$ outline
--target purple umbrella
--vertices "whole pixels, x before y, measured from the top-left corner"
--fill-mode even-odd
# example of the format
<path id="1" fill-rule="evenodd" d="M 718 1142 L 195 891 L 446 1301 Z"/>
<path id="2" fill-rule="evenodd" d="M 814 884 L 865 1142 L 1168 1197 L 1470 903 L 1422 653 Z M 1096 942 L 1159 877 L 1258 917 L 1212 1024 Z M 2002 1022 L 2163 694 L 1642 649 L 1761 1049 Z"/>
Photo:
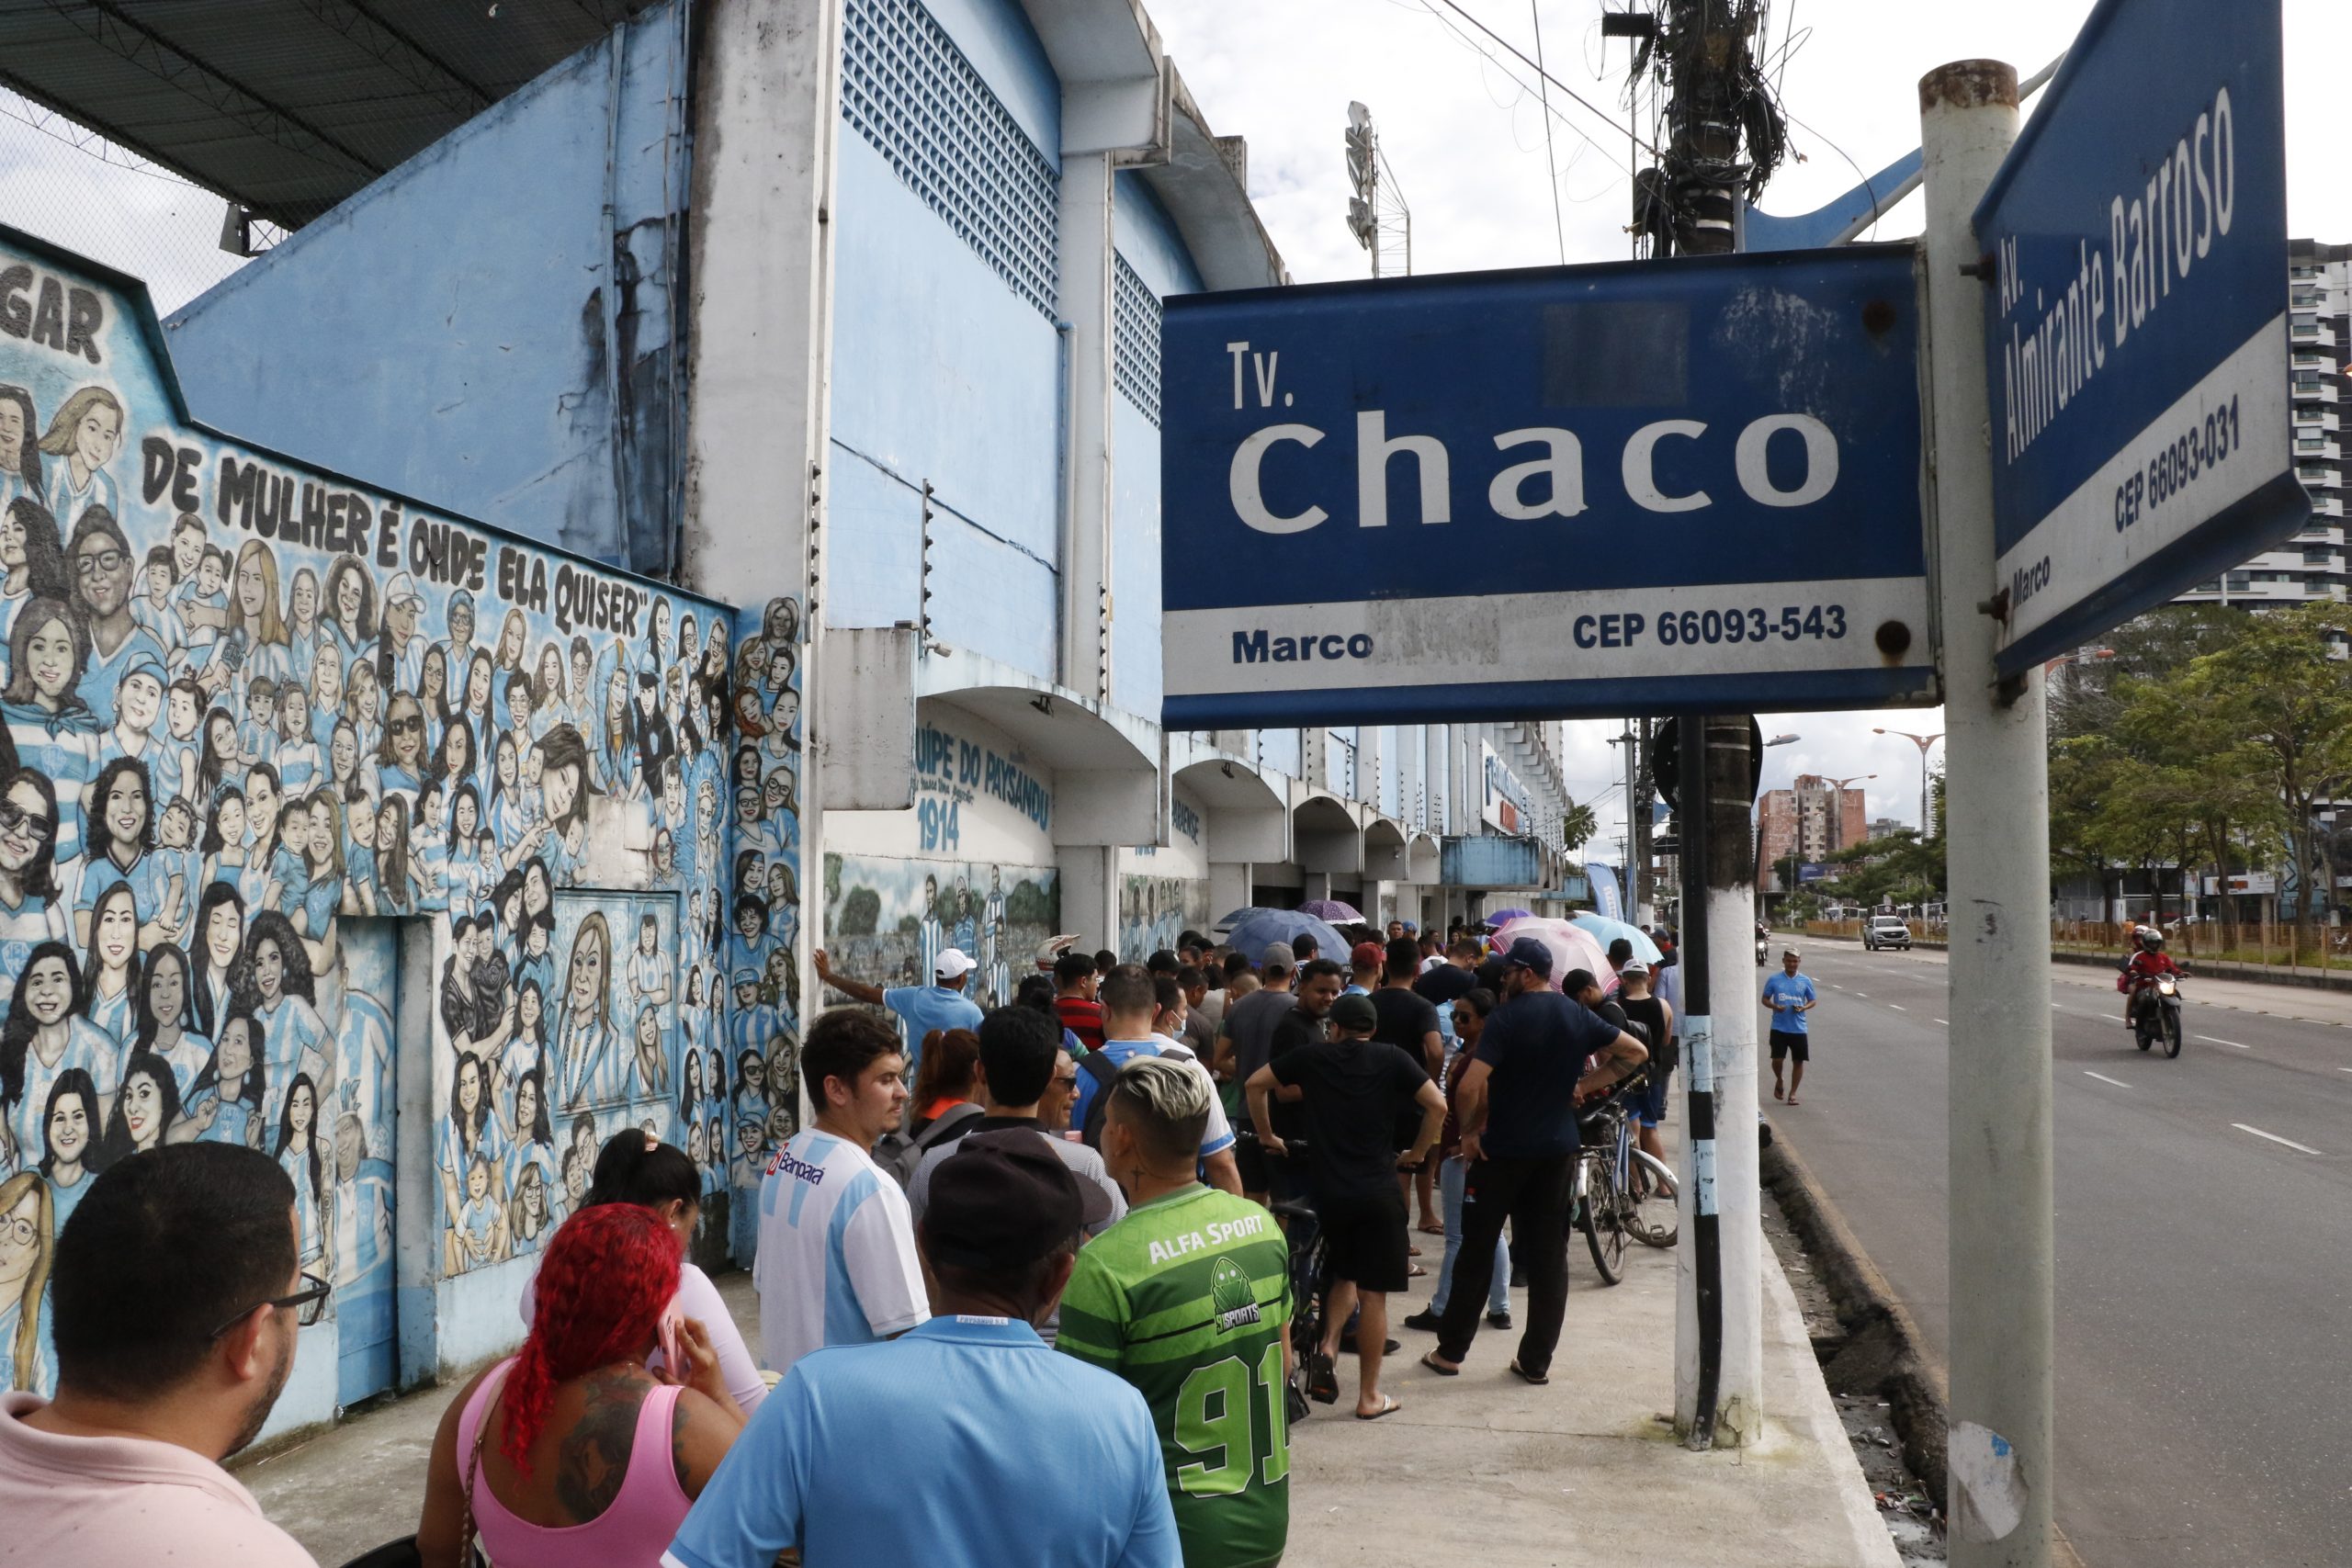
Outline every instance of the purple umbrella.
<path id="1" fill-rule="evenodd" d="M 1514 908 L 1487 912 L 1482 919 L 1488 927 L 1498 928 L 1514 919 L 1531 918 L 1532 911 Z"/>
<path id="2" fill-rule="evenodd" d="M 1345 902 L 1326 899 L 1308 901 L 1298 907 L 1298 911 L 1335 925 L 1363 923 L 1364 918 L 1359 910 Z"/>

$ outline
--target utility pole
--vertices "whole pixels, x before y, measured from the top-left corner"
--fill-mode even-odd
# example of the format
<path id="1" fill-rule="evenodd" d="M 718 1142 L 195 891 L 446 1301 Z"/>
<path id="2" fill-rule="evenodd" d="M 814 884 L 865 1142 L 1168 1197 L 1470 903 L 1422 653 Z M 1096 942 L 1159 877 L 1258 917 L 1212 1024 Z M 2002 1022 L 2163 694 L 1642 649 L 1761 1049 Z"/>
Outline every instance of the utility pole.
<path id="1" fill-rule="evenodd" d="M 1411 215 L 1394 171 L 1385 158 L 1369 109 L 1362 102 L 1350 102 L 1348 112 L 1349 123 L 1344 141 L 1351 192 L 1347 219 L 1351 233 L 1370 254 L 1373 277 L 1411 275 Z"/>
<path id="2" fill-rule="evenodd" d="M 1751 718 L 1741 714 L 1679 719 L 1683 998 L 1690 1024 L 1681 1214 L 1689 1244 L 1679 1248 L 1675 1427 L 1690 1448 L 1750 1445 L 1762 1435 L 1762 1309 L 1755 1010 L 1747 981 L 1756 897 Z M 1656 34 L 1637 56 L 1665 78 L 1668 137 L 1662 166 L 1635 174 L 1635 226 L 1651 235 L 1653 256 L 1727 254 L 1736 250 L 1740 202 L 1758 194 L 1785 149 L 1781 116 L 1755 59 L 1762 0 L 1665 0 L 1654 9 Z"/>
<path id="3" fill-rule="evenodd" d="M 1996 553 L 1984 321 L 1990 287 L 1972 216 L 2017 136 L 2018 85 L 2013 66 L 1987 60 L 1942 65 L 1919 82 L 1927 215 L 1922 248 L 1933 483 L 1930 489 L 1947 717 L 1951 1035 L 1969 1047 L 1953 1053 L 1949 1075 L 1950 1382 L 1951 1560 L 1956 1568 L 2048 1568 L 2052 1498 L 2053 1205 L 2045 690 L 2039 669 L 2005 682 L 1995 675 L 1996 623 L 1984 607 L 1994 589 Z"/>

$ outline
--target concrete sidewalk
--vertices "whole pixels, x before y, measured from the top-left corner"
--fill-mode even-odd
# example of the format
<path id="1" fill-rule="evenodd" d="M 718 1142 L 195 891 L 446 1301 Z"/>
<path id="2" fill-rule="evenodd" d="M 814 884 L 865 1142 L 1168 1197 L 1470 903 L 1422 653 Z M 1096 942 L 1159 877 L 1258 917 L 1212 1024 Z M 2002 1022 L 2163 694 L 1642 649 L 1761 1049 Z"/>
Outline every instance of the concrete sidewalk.
<path id="1" fill-rule="evenodd" d="M 1621 1284 L 1601 1288 L 1580 1237 L 1571 1239 L 1569 1310 L 1548 1386 L 1532 1388 L 1508 1372 L 1517 1334 L 1483 1327 L 1459 1378 L 1441 1378 L 1417 1363 L 1435 1336 L 1392 1328 L 1407 1347 L 1384 1371 L 1382 1385 L 1404 1408 L 1372 1424 L 1349 1418 L 1356 1382 L 1352 1361 L 1340 1362 L 1341 1404 L 1294 1428 L 1290 1566 L 1325 1568 L 1406 1560 L 1492 1564 L 1643 1564 L 1645 1568 L 1771 1568 L 1894 1567 L 1899 1562 L 1828 1394 L 1794 1295 L 1769 1246 L 1764 1251 L 1767 1439 L 1747 1452 L 1690 1453 L 1672 1438 L 1676 1251 L 1629 1247 Z M 1419 1235 L 1433 1269 L 1442 1242 Z M 1524 1292 L 1513 1292 L 1514 1317 L 1524 1313 Z M 1416 1291 L 1409 1311 L 1426 1304 L 1427 1289 Z M 1392 1325 L 1408 1311 L 1392 1297 Z"/>
<path id="2" fill-rule="evenodd" d="M 1405 1407 L 1377 1423 L 1349 1418 L 1355 1377 L 1352 1360 L 1341 1361 L 1342 1404 L 1317 1409 L 1293 1432 L 1291 1568 L 1456 1559 L 1492 1568 L 1543 1564 L 1639 1564 L 1654 1568 L 1895 1568 L 1897 1558 L 1826 1389 L 1795 1299 L 1770 1247 L 1764 1249 L 1767 1441 L 1746 1453 L 1690 1454 L 1672 1440 L 1674 1292 L 1676 1253 L 1633 1247 L 1621 1285 L 1600 1288 L 1580 1239 L 1573 1240 L 1568 1317 L 1549 1386 L 1532 1388 L 1507 1372 L 1516 1337 L 1483 1328 L 1462 1376 L 1442 1380 L 1416 1363 L 1435 1336 L 1395 1329 L 1406 1345 L 1382 1380 Z M 430 1439 L 452 1390 L 436 1388 L 392 1401 L 302 1446 L 238 1471 L 269 1514 L 329 1568 L 415 1529 Z M 719 1280 L 737 1322 L 756 1343 L 758 1303 L 744 1272 Z M 1429 1279 L 1409 1301 L 1392 1299 L 1392 1322 L 1426 1303 Z M 1442 1243 L 1417 1235 L 1433 1271 Z"/>

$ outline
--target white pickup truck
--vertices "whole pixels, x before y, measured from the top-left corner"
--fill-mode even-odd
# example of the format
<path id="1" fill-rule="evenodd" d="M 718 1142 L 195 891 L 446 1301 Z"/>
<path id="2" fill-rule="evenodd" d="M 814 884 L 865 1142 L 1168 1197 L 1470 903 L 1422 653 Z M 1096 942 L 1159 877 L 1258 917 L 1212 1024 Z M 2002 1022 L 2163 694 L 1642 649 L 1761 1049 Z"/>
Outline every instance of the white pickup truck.
<path id="1" fill-rule="evenodd" d="M 1908 950 L 1912 945 L 1912 938 L 1907 923 L 1902 917 L 1891 914 L 1872 914 L 1863 922 L 1862 942 L 1866 950 L 1872 951 L 1892 947 Z"/>

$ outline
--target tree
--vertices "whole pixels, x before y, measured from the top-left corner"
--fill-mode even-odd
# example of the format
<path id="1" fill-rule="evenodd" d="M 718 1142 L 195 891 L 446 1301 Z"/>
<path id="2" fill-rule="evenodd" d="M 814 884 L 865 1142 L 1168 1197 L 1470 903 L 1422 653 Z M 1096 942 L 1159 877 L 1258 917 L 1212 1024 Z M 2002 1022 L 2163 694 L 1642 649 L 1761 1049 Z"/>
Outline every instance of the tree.
<path id="1" fill-rule="evenodd" d="M 2352 637 L 2352 610 L 2335 604 L 2313 604 L 2245 616 L 2234 639 L 2191 660 L 2183 682 L 2187 695 L 2226 712 L 2231 728 L 2246 741 L 2245 757 L 2262 759 L 2261 775 L 2285 813 L 2283 827 L 2298 891 L 2293 908 L 2293 958 L 2300 962 L 2314 884 L 2325 887 L 2332 880 L 2319 856 L 2318 803 L 2340 795 L 2352 782 L 2352 662 L 2336 657 L 2330 640 Z"/>
<path id="2" fill-rule="evenodd" d="M 1564 851 L 1572 853 L 1591 839 L 1599 827 L 1590 805 L 1571 803 L 1562 816 L 1560 829 Z"/>

